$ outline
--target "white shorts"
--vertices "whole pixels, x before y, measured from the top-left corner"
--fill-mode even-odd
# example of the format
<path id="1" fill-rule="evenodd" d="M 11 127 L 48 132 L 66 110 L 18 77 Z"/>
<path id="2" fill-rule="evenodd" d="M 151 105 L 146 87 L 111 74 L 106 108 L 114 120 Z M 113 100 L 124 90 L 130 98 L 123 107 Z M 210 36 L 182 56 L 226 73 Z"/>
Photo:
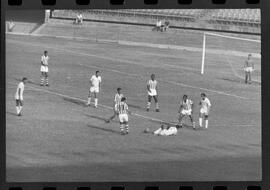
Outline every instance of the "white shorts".
<path id="1" fill-rule="evenodd" d="M 128 122 L 128 115 L 126 114 L 119 114 L 119 119 L 120 123 L 127 122 Z"/>
<path id="2" fill-rule="evenodd" d="M 252 67 L 247 67 L 243 69 L 245 70 L 243 71 L 248 72 L 253 72 L 254 71 Z"/>
<path id="3" fill-rule="evenodd" d="M 93 93 L 99 93 L 99 87 L 94 87 L 94 86 L 90 88 L 90 92 Z"/>
<path id="4" fill-rule="evenodd" d="M 186 110 L 184 108 L 181 112 L 181 114 L 186 116 L 190 116 L 192 111 L 190 108 L 190 110 Z"/>
<path id="5" fill-rule="evenodd" d="M 209 114 L 209 110 L 206 108 L 201 108 L 200 111 L 201 114 L 208 115 Z"/>
<path id="6" fill-rule="evenodd" d="M 48 72 L 48 66 L 43 66 L 42 64 L 40 71 L 43 72 Z"/>
<path id="7" fill-rule="evenodd" d="M 148 95 L 151 96 L 156 96 L 157 94 L 157 93 L 156 89 L 150 89 L 150 93 L 148 90 Z"/>
<path id="8" fill-rule="evenodd" d="M 165 136 L 176 135 L 177 133 L 177 128 L 175 127 L 171 127 L 168 129 L 163 129 L 159 128 L 158 130 L 154 131 L 154 134 L 157 135 Z"/>

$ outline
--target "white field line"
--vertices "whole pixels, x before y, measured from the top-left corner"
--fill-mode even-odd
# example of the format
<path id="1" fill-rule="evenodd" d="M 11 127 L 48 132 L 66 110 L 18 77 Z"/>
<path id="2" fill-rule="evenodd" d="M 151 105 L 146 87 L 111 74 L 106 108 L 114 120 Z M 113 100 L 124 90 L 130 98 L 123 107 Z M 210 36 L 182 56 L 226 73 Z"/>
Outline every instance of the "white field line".
<path id="1" fill-rule="evenodd" d="M 246 100 L 249 100 L 250 98 L 245 97 L 232 94 L 221 91 L 209 89 L 207 88 L 197 87 L 195 86 L 182 83 L 170 81 L 159 79 L 162 82 L 164 82 L 176 85 L 190 88 L 194 89 L 198 89 L 214 93 L 222 95 L 229 96 Z M 136 64 L 142 66 L 144 65 L 138 64 L 138 63 L 126 60 L 122 60 L 114 59 L 107 57 L 90 54 L 79 52 L 69 50 L 58 47 L 46 46 L 46 48 L 54 49 L 58 51 L 66 52 L 78 55 L 86 56 L 91 57 L 96 57 L 96 58 L 108 60 L 113 61 L 118 61 L 132 64 Z M 131 76 L 138 77 L 138 75 L 125 72 L 123 72 L 113 69 L 107 69 L 100 67 L 101 68 L 108 71 L 115 72 L 126 75 Z M 24 43 L 19 41 L 13 40 L 6 40 L 15 43 L 20 43 L 24 45 L 27 45 L 41 47 L 43 46 L 38 44 Z M 90 66 L 82 64 L 76 64 L 79 65 L 92 68 L 97 66 Z"/>
<path id="2" fill-rule="evenodd" d="M 36 91 L 44 92 L 50 94 L 62 97 L 64 97 L 75 100 L 79 100 L 79 101 L 87 103 L 87 101 L 83 99 L 76 97 L 71 96 L 64 94 L 52 91 L 39 88 L 27 85 L 26 88 L 26 89 L 28 88 L 33 90 Z M 152 117 L 146 116 L 138 113 L 132 112 L 131 115 L 148 120 L 158 122 L 172 125 L 176 125 L 178 123 L 176 122 L 169 122 L 159 119 Z M 229 124 L 229 126 L 249 127 L 255 126 L 256 125 L 248 124 Z M 111 110 L 113 109 L 112 107 L 101 104 L 99 104 L 99 107 L 103 107 L 103 108 Z M 8 82 L 7 83 L 15 86 L 17 85 L 16 83 Z M 215 127 L 226 126 L 228 125 L 214 125 Z"/>

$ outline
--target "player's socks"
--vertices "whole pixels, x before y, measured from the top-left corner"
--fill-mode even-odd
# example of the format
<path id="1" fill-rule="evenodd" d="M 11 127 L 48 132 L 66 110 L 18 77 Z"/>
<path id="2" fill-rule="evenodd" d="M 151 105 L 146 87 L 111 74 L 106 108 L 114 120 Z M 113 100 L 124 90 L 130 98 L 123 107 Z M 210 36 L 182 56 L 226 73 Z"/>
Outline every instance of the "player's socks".
<path id="1" fill-rule="evenodd" d="M 45 78 L 46 86 L 49 86 L 48 79 L 48 77 Z"/>
<path id="2" fill-rule="evenodd" d="M 87 104 L 85 105 L 90 105 L 91 99 L 92 98 L 88 98 Z"/>
<path id="3" fill-rule="evenodd" d="M 200 116 L 199 121 L 199 126 L 202 127 L 202 118 Z"/>
<path id="4" fill-rule="evenodd" d="M 209 119 L 205 120 L 205 127 L 207 130 L 208 126 L 208 120 Z"/>
<path id="5" fill-rule="evenodd" d="M 129 132 L 129 125 L 127 123 L 125 126 L 125 130 L 128 135 Z"/>
<path id="6" fill-rule="evenodd" d="M 148 112 L 151 106 L 151 102 L 148 102 L 147 105 L 147 110 Z"/>
<path id="7" fill-rule="evenodd" d="M 40 85 L 43 86 L 44 84 L 44 77 L 42 75 L 41 80 L 41 81 Z"/>
<path id="8" fill-rule="evenodd" d="M 17 116 L 20 112 L 19 106 L 16 106 L 16 110 L 17 114 Z"/>
<path id="9" fill-rule="evenodd" d="M 124 134 L 124 125 L 122 123 L 120 126 L 120 133 L 123 134 Z"/>
<path id="10" fill-rule="evenodd" d="M 98 99 L 96 97 L 95 99 L 95 107 L 97 107 L 98 103 Z"/>

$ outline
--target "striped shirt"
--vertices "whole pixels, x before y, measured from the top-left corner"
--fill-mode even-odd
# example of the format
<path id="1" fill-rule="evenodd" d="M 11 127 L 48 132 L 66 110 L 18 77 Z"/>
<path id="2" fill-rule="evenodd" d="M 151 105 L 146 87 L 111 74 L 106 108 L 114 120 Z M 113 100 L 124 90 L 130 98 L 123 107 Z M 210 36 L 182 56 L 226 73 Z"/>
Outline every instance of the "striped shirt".
<path id="1" fill-rule="evenodd" d="M 186 110 L 191 110 L 192 108 L 192 104 L 193 104 L 192 100 L 188 99 L 185 100 L 187 101 L 182 101 L 182 103 L 181 104 L 183 109 Z"/>
<path id="2" fill-rule="evenodd" d="M 151 90 L 155 89 L 156 90 L 157 85 L 157 81 L 156 80 L 152 81 L 154 80 L 149 80 L 148 84 L 150 89 Z"/>
<path id="3" fill-rule="evenodd" d="M 117 106 L 118 110 L 117 108 L 119 114 L 128 114 L 128 105 L 124 102 L 119 102 L 121 103 Z"/>
<path id="4" fill-rule="evenodd" d="M 119 105 L 121 101 L 121 99 L 123 96 L 123 94 L 120 94 L 116 93 L 115 96 L 114 100 L 115 104 Z"/>

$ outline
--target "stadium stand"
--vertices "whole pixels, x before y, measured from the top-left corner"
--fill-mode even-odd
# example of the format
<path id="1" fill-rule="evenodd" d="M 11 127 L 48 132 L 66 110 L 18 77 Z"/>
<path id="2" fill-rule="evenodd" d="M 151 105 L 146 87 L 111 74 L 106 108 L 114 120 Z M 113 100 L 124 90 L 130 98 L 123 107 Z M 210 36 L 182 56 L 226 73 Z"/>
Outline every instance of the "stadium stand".
<path id="1" fill-rule="evenodd" d="M 234 31 L 241 32 L 254 33 L 259 34 L 260 32 L 261 21 L 260 10 L 258 9 L 127 9 L 105 10 L 100 9 L 98 10 L 88 9 L 90 10 L 83 10 L 79 11 L 71 10 L 57 10 L 52 12 L 52 18 L 64 19 L 66 18 L 71 19 L 75 19 L 78 13 L 82 13 L 84 18 L 92 21 L 98 21 L 119 22 L 135 24 L 150 25 L 154 25 L 157 20 L 168 20 L 170 23 L 170 28 L 175 28 L 179 27 L 182 28 L 211 29 L 225 31 Z"/>

